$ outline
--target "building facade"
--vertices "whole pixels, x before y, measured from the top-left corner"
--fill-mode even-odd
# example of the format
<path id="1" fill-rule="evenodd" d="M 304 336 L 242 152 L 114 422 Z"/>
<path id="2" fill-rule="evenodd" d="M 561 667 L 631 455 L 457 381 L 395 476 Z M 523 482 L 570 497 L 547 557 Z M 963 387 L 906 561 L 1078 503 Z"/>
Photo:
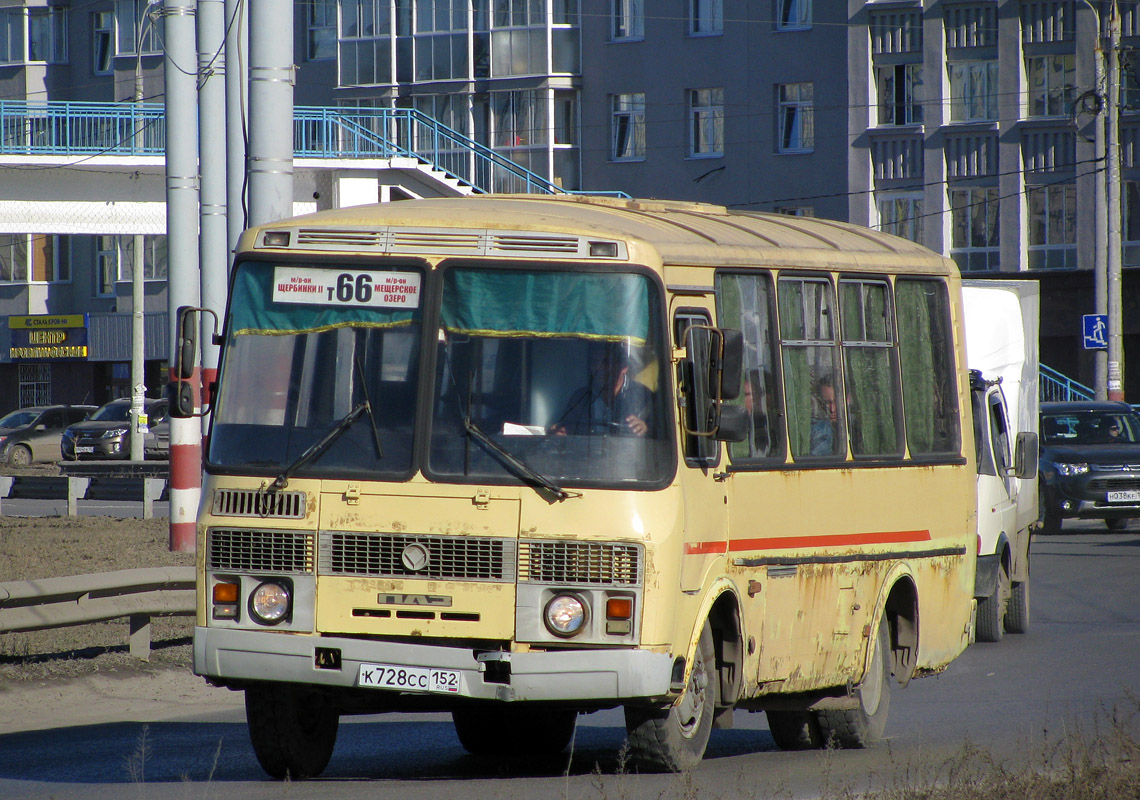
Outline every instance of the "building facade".
<path id="1" fill-rule="evenodd" d="M 414 112 L 565 190 L 610 191 L 852 221 L 897 233 L 954 257 L 965 274 L 1039 279 L 1043 287 L 1042 350 L 1045 363 L 1092 385 L 1092 355 L 1081 350 L 1080 315 L 1093 312 L 1097 177 L 1105 163 L 1094 136 L 1095 122 L 1113 112 L 1097 79 L 1098 31 L 1110 17 L 1107 0 L 514 0 L 308 0 L 294 5 L 295 103 L 363 114 L 382 109 Z M 162 100 L 162 16 L 142 0 L 100 0 L 82 7 L 46 0 L 0 6 L 7 47 L 0 52 L 0 319 L 82 315 L 88 347 L 84 358 L 34 359 L 19 325 L 0 326 L 0 411 L 27 399 L 99 402 L 126 392 L 132 271 L 139 262 L 146 280 L 145 311 L 156 318 L 147 347 L 149 393 L 159 390 L 167 350 L 162 150 L 118 154 L 37 151 L 35 144 L 49 134 L 33 106 L 55 101 L 95 101 L 123 108 Z M 1126 352 L 1140 352 L 1135 266 L 1140 265 L 1140 166 L 1134 159 L 1140 112 L 1133 53 L 1140 44 L 1140 1 L 1118 2 L 1121 15 L 1121 176 Z M 391 160 L 327 156 L 297 165 L 295 210 L 457 191 L 411 179 Z M 1127 397 L 1140 397 L 1139 367 L 1125 370 Z M 397 132 L 392 137 L 417 150 L 419 134 Z M 131 138 L 159 130 L 135 121 Z M 482 189 L 516 190 L 513 183 L 490 181 Z M 298 153 L 310 127 L 297 123 Z M 23 104 L 9 119 L 1 106 Z"/>

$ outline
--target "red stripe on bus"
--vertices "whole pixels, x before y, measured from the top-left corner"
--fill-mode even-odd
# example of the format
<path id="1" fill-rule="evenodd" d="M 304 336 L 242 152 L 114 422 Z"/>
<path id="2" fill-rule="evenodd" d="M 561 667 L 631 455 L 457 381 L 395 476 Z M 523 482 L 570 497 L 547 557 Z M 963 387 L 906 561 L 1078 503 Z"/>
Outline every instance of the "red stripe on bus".
<path id="1" fill-rule="evenodd" d="M 734 540 L 728 543 L 721 541 L 690 543 L 685 545 L 685 553 L 691 555 L 702 555 L 744 551 L 861 545 L 892 544 L 931 541 L 930 530 L 897 531 L 811 536 L 755 538 Z"/>

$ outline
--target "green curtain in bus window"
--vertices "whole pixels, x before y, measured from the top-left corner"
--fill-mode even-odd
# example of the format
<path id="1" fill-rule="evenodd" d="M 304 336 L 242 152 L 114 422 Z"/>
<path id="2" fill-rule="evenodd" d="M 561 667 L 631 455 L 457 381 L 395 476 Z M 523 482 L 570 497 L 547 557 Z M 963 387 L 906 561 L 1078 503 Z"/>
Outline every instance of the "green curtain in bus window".
<path id="1" fill-rule="evenodd" d="M 846 370 L 847 421 L 852 452 L 854 456 L 873 456 L 900 455 L 902 442 L 899 434 L 896 407 L 898 392 L 894 362 L 887 285 L 881 282 L 843 281 L 840 285 L 841 316 Z"/>
<path id="2" fill-rule="evenodd" d="M 572 336 L 615 341 L 629 339 L 644 344 L 649 334 L 649 282 L 645 277 L 631 274 L 576 273 L 547 271 L 454 269 L 446 272 L 442 311 L 443 326 L 450 331 L 487 336 Z"/>
<path id="3" fill-rule="evenodd" d="M 320 332 L 348 326 L 361 327 L 389 327 L 407 324 L 419 316 L 419 310 L 408 311 L 369 307 L 352 307 L 271 302 L 275 267 L 272 263 L 247 263 L 239 265 L 235 276 L 230 305 L 232 335 L 256 334 L 273 335 Z"/>
<path id="4" fill-rule="evenodd" d="M 838 369 L 839 350 L 835 345 L 832 322 L 833 316 L 830 283 L 825 281 L 783 277 L 779 283 L 779 311 L 785 399 L 789 444 L 793 457 L 842 455 L 846 453 L 841 419 L 831 422 L 826 408 L 817 392 L 821 381 L 830 381 L 837 398 L 842 397 Z"/>
<path id="5" fill-rule="evenodd" d="M 955 390 L 951 326 L 946 288 L 942 282 L 930 280 L 899 280 L 896 286 L 896 297 L 905 424 L 908 445 L 912 455 L 958 452 L 959 447 L 959 431 L 957 398 Z"/>

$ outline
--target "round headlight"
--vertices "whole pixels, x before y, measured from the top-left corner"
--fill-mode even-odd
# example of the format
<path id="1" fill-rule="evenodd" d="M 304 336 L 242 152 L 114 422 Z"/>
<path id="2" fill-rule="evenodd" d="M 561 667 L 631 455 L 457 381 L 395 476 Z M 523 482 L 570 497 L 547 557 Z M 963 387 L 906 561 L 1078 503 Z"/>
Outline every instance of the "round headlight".
<path id="1" fill-rule="evenodd" d="M 573 636 L 580 632 L 586 623 L 586 609 L 584 604 L 578 597 L 567 594 L 555 596 L 545 607 L 545 623 L 550 632 L 558 636 L 567 637 Z"/>
<path id="2" fill-rule="evenodd" d="M 274 582 L 266 582 L 261 584 L 255 589 L 250 598 L 250 609 L 255 618 L 266 624 L 276 624 L 282 621 L 288 615 L 290 604 L 290 594 L 288 588 L 281 584 Z"/>

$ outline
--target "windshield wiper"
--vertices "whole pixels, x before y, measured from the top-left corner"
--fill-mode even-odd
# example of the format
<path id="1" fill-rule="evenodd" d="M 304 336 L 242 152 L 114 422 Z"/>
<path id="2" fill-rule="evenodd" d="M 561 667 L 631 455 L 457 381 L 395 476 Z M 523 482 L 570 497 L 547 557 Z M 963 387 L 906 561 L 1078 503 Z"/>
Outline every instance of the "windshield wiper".
<path id="1" fill-rule="evenodd" d="M 581 497 L 580 493 L 567 491 L 533 469 L 519 458 L 494 441 L 467 415 L 464 419 L 464 425 L 467 433 L 499 457 L 503 464 L 509 468 L 516 476 L 545 490 L 561 501 L 573 497 Z"/>
<path id="2" fill-rule="evenodd" d="M 338 438 L 364 413 L 370 411 L 368 402 L 363 402 L 355 407 L 319 440 L 311 445 L 291 463 L 285 469 L 268 488 L 271 492 L 286 488 L 288 484 L 288 477 L 294 472 L 309 461 L 323 453 Z"/>
<path id="3" fill-rule="evenodd" d="M 358 356 L 354 361 L 358 374 L 360 382 L 361 390 L 364 396 L 364 404 L 366 407 L 370 424 L 373 440 L 376 448 L 378 460 L 384 458 L 378 425 L 374 413 L 367 387 L 367 380 L 362 366 Z"/>

